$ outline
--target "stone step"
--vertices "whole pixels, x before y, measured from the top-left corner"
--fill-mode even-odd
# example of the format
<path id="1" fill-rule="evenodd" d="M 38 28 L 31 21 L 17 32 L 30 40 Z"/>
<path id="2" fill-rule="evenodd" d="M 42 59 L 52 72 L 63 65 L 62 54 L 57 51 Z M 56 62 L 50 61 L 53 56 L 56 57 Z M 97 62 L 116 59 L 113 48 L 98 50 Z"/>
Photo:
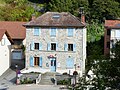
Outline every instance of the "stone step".
<path id="1" fill-rule="evenodd" d="M 55 73 L 50 72 L 46 72 L 48 73 L 42 74 L 40 83 L 38 84 L 45 85 L 54 85 L 54 79 Z"/>

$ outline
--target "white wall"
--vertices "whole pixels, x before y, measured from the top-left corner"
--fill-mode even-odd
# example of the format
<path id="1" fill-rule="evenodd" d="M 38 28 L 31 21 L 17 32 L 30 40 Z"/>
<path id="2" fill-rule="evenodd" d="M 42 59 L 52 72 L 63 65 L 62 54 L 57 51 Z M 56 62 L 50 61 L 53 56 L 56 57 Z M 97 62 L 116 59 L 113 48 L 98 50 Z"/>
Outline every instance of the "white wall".
<path id="1" fill-rule="evenodd" d="M 82 63 L 83 67 L 82 69 L 82 73 L 85 73 L 85 66 L 86 54 L 86 44 L 87 40 L 86 42 L 86 35 L 87 37 L 86 32 L 87 32 L 86 28 L 83 28 L 83 59 Z"/>
<path id="2" fill-rule="evenodd" d="M 8 40 L 6 35 L 4 33 L 3 39 L 4 37 L 4 44 L 6 45 L 2 45 L 1 43 L 3 43 L 1 41 L 3 40 L 0 41 L 0 76 L 9 68 L 10 64 L 10 53 L 11 45 L 10 47 L 11 44 L 9 40 Z"/>
<path id="3" fill-rule="evenodd" d="M 111 29 L 111 39 L 110 37 L 111 40 L 116 39 L 118 39 L 119 41 L 120 37 L 120 29 Z"/>

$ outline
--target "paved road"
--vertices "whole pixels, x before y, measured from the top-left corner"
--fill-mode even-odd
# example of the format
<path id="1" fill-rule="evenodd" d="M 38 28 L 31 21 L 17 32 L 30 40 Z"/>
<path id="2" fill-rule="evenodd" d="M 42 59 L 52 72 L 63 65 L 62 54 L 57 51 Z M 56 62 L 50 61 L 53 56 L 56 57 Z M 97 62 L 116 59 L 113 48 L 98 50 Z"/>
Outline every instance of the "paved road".
<path id="1" fill-rule="evenodd" d="M 21 85 L 11 86 L 7 89 L 10 90 L 69 90 L 67 89 L 60 89 L 61 86 L 57 85 L 38 85 L 32 84 L 30 85 Z"/>
<path id="2" fill-rule="evenodd" d="M 22 60 L 12 60 L 11 68 L 8 69 L 5 73 L 0 76 L 0 90 L 1 90 L 1 87 L 8 87 L 12 85 L 15 85 L 16 77 L 16 70 L 15 66 L 17 63 L 19 71 L 20 69 L 24 68 L 24 61 Z"/>
<path id="3" fill-rule="evenodd" d="M 16 72 L 14 70 L 10 69 L 9 69 L 1 76 L 0 77 L 0 86 L 7 86 L 15 84 L 16 76 Z"/>

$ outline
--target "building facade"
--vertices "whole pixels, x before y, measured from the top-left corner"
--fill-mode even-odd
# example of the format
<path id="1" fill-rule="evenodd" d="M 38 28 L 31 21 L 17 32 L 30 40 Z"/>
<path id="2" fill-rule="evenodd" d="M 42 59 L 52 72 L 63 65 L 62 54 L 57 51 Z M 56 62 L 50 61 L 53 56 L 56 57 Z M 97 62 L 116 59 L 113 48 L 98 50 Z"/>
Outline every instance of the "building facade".
<path id="1" fill-rule="evenodd" d="M 0 76 L 9 68 L 11 64 L 10 60 L 11 54 L 11 45 L 13 42 L 10 36 L 6 30 L 4 29 L 0 29 Z"/>
<path id="2" fill-rule="evenodd" d="M 82 23 L 78 18 L 74 16 L 69 13 L 65 12 L 60 13 L 56 12 L 47 12 L 41 16 L 29 22 L 24 25 L 26 28 L 26 68 L 32 67 L 36 68 L 37 67 L 44 69 L 51 72 L 55 72 L 64 73 L 66 72 L 72 75 L 73 71 L 79 71 L 77 72 L 81 74 L 85 72 L 85 68 L 86 50 L 86 31 L 85 24 Z"/>
<path id="3" fill-rule="evenodd" d="M 11 37 L 14 42 L 14 44 L 12 44 L 12 45 L 11 49 L 12 47 L 11 52 L 11 59 L 14 60 L 19 60 L 24 59 L 24 53 L 22 49 L 22 46 L 26 44 L 24 42 L 26 33 L 25 28 L 23 25 L 24 24 L 27 22 L 12 21 L 0 21 L 0 28 L 3 29 L 7 30 Z"/>
<path id="4" fill-rule="evenodd" d="M 120 40 L 120 20 L 105 20 L 105 28 L 104 41 L 104 55 L 110 55 L 111 53 L 110 49 L 114 47 L 116 42 Z"/>

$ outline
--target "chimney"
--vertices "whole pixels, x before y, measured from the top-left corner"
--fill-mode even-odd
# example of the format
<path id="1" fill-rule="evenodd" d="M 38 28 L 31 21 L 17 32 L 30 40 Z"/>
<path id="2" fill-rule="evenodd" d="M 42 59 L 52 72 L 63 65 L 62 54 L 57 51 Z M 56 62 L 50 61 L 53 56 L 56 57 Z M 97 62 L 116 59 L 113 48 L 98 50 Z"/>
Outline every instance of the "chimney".
<path id="1" fill-rule="evenodd" d="M 36 18 L 35 14 L 32 14 L 31 20 L 35 20 Z"/>
<path id="2" fill-rule="evenodd" d="M 84 7 L 80 7 L 80 12 L 79 10 L 81 17 L 81 23 L 85 24 L 85 16 L 84 11 Z"/>
<path id="3" fill-rule="evenodd" d="M 81 15 L 81 21 L 84 25 L 85 23 L 85 15 Z"/>

